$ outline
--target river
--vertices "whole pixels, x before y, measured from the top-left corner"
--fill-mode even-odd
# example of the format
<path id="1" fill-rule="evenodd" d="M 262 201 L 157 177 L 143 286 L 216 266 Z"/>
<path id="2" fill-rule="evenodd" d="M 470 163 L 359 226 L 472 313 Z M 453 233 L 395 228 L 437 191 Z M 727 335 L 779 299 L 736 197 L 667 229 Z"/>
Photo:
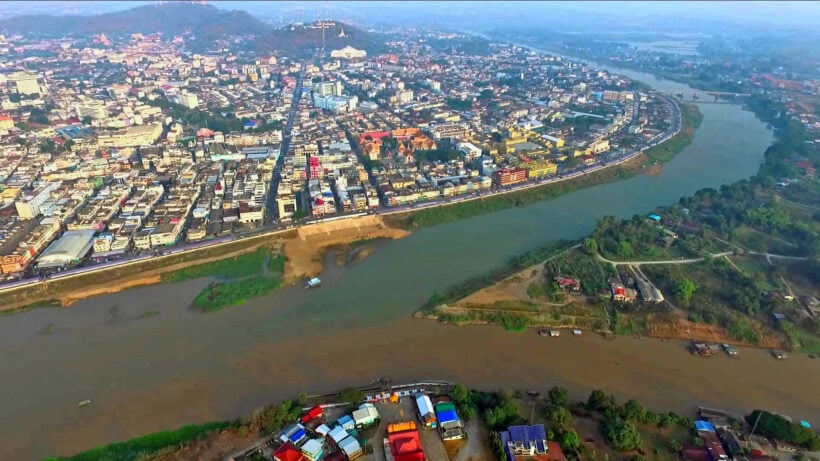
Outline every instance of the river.
<path id="1" fill-rule="evenodd" d="M 584 189 L 552 200 L 420 230 L 404 240 L 379 243 L 371 257 L 346 269 L 329 264 L 321 289 L 287 288 L 272 296 L 214 314 L 197 314 L 187 307 L 206 280 L 145 287 L 80 301 L 68 309 L 42 309 L 0 318 L 0 363 L 4 376 L 0 383 L 0 459 L 30 459 L 73 453 L 100 444 L 191 423 L 242 416 L 258 406 L 303 392 L 320 393 L 390 375 L 396 382 L 432 378 L 460 381 L 476 388 L 545 389 L 556 384 L 568 387 L 575 397 L 584 397 L 591 389 L 602 388 L 621 398 L 635 397 L 653 409 L 687 411 L 700 402 L 740 412 L 759 406 L 815 422 L 820 412 L 815 386 L 820 380 L 820 363 L 804 355 L 777 362 L 759 350 L 744 350 L 740 361 L 721 356 L 705 360 L 688 355 L 682 343 L 622 338 L 610 341 L 589 335 L 548 339 L 529 333 L 508 333 L 497 327 L 456 327 L 410 318 L 410 314 L 434 291 L 499 265 L 515 255 L 555 239 L 582 237 L 593 229 L 596 219 L 607 214 L 626 217 L 675 201 L 704 187 L 716 187 L 753 175 L 773 137 L 764 124 L 738 106 L 700 104 L 704 119 L 691 145 L 667 165 L 659 176 L 638 176 L 623 181 Z M 618 72 L 665 90 L 680 90 L 686 86 L 630 71 Z M 79 409 L 76 402 L 91 398 L 92 404 Z"/>

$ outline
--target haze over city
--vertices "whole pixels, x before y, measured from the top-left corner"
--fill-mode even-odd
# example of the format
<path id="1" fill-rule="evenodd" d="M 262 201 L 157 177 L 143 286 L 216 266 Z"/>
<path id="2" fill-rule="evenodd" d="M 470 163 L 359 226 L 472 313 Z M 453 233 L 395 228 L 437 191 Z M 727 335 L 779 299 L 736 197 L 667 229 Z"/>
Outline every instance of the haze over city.
<path id="1" fill-rule="evenodd" d="M 49 1 L 0 3 L 0 367 L 5 373 L 0 385 L 0 459 L 367 461 L 683 460 L 688 461 L 820 459 L 820 359 L 820 57 L 817 2 L 456 2 Z"/>

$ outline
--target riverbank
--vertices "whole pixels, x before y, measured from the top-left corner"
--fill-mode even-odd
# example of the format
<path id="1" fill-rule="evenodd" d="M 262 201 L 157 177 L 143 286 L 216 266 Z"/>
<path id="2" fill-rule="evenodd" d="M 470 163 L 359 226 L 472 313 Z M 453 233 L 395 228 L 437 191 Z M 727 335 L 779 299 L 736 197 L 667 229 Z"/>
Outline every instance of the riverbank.
<path id="1" fill-rule="evenodd" d="M 672 307 L 667 309 L 645 306 L 639 309 L 610 303 L 608 294 L 597 293 L 593 295 L 555 288 L 551 292 L 549 287 L 559 267 L 564 275 L 577 277 L 576 273 L 583 270 L 583 261 L 591 259 L 574 249 L 569 249 L 512 274 L 497 282 L 452 301 L 434 306 L 427 304 L 417 312 L 416 317 L 435 320 L 449 325 L 499 325 L 508 330 L 519 331 L 539 327 L 588 331 L 610 336 L 615 334 L 669 340 L 679 340 L 726 344 L 743 347 L 765 349 L 785 349 L 789 346 L 782 336 L 756 323 L 758 340 L 753 342 L 735 337 L 723 326 L 687 320 L 685 311 Z M 590 281 L 584 276 L 579 280 L 583 286 Z M 554 260 L 563 257 L 563 262 Z"/>
<path id="2" fill-rule="evenodd" d="M 138 287 L 163 283 L 172 283 L 196 277 L 217 276 L 230 271 L 206 267 L 226 260 L 255 252 L 263 247 L 280 248 L 286 258 L 283 279 L 284 284 L 293 285 L 307 277 L 315 276 L 323 271 L 323 256 L 334 247 L 347 245 L 366 239 L 399 239 L 409 235 L 409 231 L 387 227 L 376 215 L 305 226 L 299 229 L 273 236 L 260 236 L 227 243 L 214 248 L 205 248 L 173 255 L 156 257 L 148 260 L 87 274 L 82 274 L 68 278 L 42 282 L 35 285 L 5 292 L 0 310 L 10 313 L 21 312 L 42 306 L 68 307 L 79 301 L 97 296 L 116 293 Z M 178 275 L 201 266 L 205 272 L 194 270 L 191 275 Z M 374 250 L 366 249 L 359 254 L 359 258 L 365 257 Z"/>
<path id="3" fill-rule="evenodd" d="M 336 221 L 308 226 L 299 229 L 296 236 L 285 241 L 283 247 L 286 258 L 285 269 L 285 284 L 293 284 L 306 278 L 313 277 L 321 273 L 324 269 L 323 257 L 327 252 L 365 240 L 386 239 L 394 240 L 404 238 L 410 235 L 409 231 L 389 226 L 378 216 L 369 215 L 361 218 Z"/>

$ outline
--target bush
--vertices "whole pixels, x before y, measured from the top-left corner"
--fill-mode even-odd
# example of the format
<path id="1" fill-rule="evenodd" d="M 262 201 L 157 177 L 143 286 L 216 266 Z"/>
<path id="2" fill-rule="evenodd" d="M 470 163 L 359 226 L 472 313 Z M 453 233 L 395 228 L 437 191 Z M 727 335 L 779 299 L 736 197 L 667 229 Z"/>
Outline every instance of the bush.
<path id="1" fill-rule="evenodd" d="M 820 438 L 810 429 L 804 427 L 799 424 L 790 422 L 781 416 L 764 411 L 759 410 L 755 410 L 745 418 L 747 422 L 753 426 L 757 420 L 756 433 L 798 445 L 808 450 L 813 451 L 820 450 Z"/>
<path id="2" fill-rule="evenodd" d="M 257 276 L 257 277 L 230 282 L 218 283 L 210 283 L 193 301 L 194 306 L 207 312 L 214 312 L 228 306 L 232 306 L 244 304 L 247 300 L 274 292 L 281 286 L 281 278 L 277 277 L 273 277 Z"/>
<path id="3" fill-rule="evenodd" d="M 621 451 L 629 451 L 641 448 L 642 442 L 640 434 L 633 424 L 617 416 L 615 417 L 609 417 L 604 420 L 603 427 L 603 434 L 608 444 L 615 449 Z"/>

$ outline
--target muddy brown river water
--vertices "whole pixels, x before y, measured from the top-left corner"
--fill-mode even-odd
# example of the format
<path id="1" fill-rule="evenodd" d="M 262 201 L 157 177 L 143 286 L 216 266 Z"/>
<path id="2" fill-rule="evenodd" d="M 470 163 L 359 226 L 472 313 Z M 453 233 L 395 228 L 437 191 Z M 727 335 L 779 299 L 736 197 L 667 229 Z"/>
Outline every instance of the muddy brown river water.
<path id="1" fill-rule="evenodd" d="M 257 406 L 304 392 L 320 393 L 390 375 L 395 382 L 435 379 L 458 381 L 477 388 L 546 389 L 556 384 L 566 386 L 579 398 L 599 387 L 621 398 L 636 398 L 655 410 L 687 411 L 702 403 L 741 413 L 759 406 L 819 423 L 820 362 L 803 355 L 777 362 L 760 350 L 744 350 L 739 361 L 722 356 L 705 359 L 690 356 L 681 342 L 619 338 L 611 342 L 594 336 L 543 338 L 531 333 L 509 333 L 495 327 L 452 327 L 409 317 L 432 292 L 495 267 L 515 255 L 555 239 L 582 237 L 593 229 L 596 219 L 607 214 L 625 217 L 673 202 L 704 187 L 716 187 L 753 175 L 773 136 L 758 119 L 734 105 L 700 105 L 704 120 L 691 145 L 656 176 L 642 176 L 582 190 L 549 201 L 421 230 L 403 240 L 379 243 L 370 258 L 344 269 L 329 263 L 320 289 L 287 288 L 274 295 L 213 314 L 198 314 L 186 307 L 208 280 L 144 287 L 81 301 L 67 309 L 43 309 L 0 318 L 0 459 L 37 459 L 50 455 L 68 455 L 97 445 L 191 423 L 244 416 Z M 672 91 L 685 86 L 624 70 L 626 75 Z M 91 398 L 92 404 L 78 409 L 77 402 Z"/>

